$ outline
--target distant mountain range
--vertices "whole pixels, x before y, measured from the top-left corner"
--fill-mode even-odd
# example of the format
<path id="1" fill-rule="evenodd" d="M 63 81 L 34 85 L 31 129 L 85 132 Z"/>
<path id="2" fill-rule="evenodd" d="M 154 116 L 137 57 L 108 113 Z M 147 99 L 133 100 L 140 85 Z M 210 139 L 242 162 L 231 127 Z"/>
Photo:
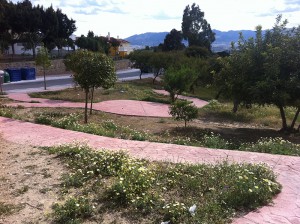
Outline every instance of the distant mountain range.
<path id="1" fill-rule="evenodd" d="M 216 35 L 215 34 L 216 39 L 212 46 L 213 50 L 216 51 L 221 51 L 229 49 L 231 45 L 231 42 L 237 42 L 239 37 L 239 33 L 242 32 L 245 39 L 256 36 L 255 35 L 255 31 L 248 30 L 222 31 L 217 30 L 213 30 L 213 31 Z M 146 32 L 148 33 L 141 34 L 137 34 L 124 39 L 130 42 L 132 46 L 138 46 L 142 47 L 147 46 L 157 46 L 161 43 L 163 43 L 165 36 L 170 32 L 156 32 L 158 33 L 150 32 Z"/>

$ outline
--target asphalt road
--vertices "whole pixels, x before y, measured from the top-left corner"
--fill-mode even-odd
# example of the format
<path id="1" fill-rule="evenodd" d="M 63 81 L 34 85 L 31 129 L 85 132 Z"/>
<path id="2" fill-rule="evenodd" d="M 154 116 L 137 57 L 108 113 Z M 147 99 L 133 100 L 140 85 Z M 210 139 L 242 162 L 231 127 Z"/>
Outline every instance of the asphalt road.
<path id="1" fill-rule="evenodd" d="M 24 80 L 17 82 L 6 83 L 2 85 L 3 91 L 8 93 L 15 92 L 30 92 L 43 91 L 44 89 L 44 82 L 43 77 L 37 77 L 37 79 L 35 80 Z M 46 76 L 46 80 L 47 90 L 61 89 L 64 88 L 72 87 L 73 85 L 73 81 L 71 76 L 69 75 L 62 75 L 56 76 L 50 75 L 52 76 Z M 130 69 L 132 70 L 121 71 L 117 72 L 118 80 L 122 81 L 139 78 L 140 70 L 138 69 Z M 154 75 L 150 74 L 143 74 L 142 78 L 143 77 L 151 77 Z"/>

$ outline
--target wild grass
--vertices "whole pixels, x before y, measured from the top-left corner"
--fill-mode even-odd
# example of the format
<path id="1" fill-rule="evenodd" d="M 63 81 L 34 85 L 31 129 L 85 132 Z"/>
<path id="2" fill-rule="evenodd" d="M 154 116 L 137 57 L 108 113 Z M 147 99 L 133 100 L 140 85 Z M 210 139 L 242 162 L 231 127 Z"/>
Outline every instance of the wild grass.
<path id="1" fill-rule="evenodd" d="M 49 125 L 60 128 L 83 132 L 103 136 L 132 140 L 158 142 L 177 144 L 181 145 L 196 146 L 221 149 L 239 150 L 248 151 L 263 152 L 275 154 L 293 155 L 300 156 L 300 145 L 281 139 L 286 142 L 279 151 L 276 143 L 278 143 L 277 138 L 262 139 L 257 142 L 232 141 L 224 138 L 219 134 L 209 131 L 193 128 L 178 128 L 171 132 L 167 130 L 159 133 L 152 133 L 149 131 L 140 131 L 132 127 L 119 124 L 112 120 L 102 120 L 101 122 L 84 124 L 80 123 L 82 114 L 75 113 L 67 114 L 69 113 L 53 112 L 49 113 L 45 112 L 36 114 L 35 121 L 37 123 Z M 267 146 L 263 147 L 257 147 L 257 144 L 263 144 Z M 159 123 L 163 125 L 165 123 Z M 266 148 L 268 145 L 269 149 Z"/>
<path id="2" fill-rule="evenodd" d="M 163 222 L 176 223 L 227 223 L 240 211 L 248 211 L 269 203 L 274 195 L 280 192 L 281 186 L 276 181 L 276 177 L 270 169 L 262 164 L 257 165 L 249 164 L 231 164 L 224 162 L 213 165 L 201 164 L 197 165 L 187 164 L 178 164 L 159 162 L 150 162 L 143 160 L 133 159 L 123 152 L 94 151 L 85 145 L 79 144 L 74 144 L 48 148 L 49 152 L 56 154 L 67 163 L 70 170 L 64 178 L 65 199 L 54 205 L 53 216 L 57 223 L 70 223 L 74 221 L 79 222 L 87 218 L 106 213 L 118 211 L 130 222 L 159 223 Z M 75 188 L 76 198 L 71 195 Z"/>
<path id="3" fill-rule="evenodd" d="M 147 79 L 145 80 L 138 80 L 127 82 L 116 83 L 114 87 L 106 90 L 104 89 L 96 89 L 94 95 L 94 102 L 97 102 L 111 100 L 138 100 L 154 102 L 167 103 L 171 103 L 168 97 L 156 93 L 151 90 L 155 87 L 162 88 L 158 85 L 149 84 L 152 83 L 152 79 Z M 36 93 L 31 93 L 30 96 L 36 98 L 45 98 L 55 100 L 63 100 L 77 102 L 85 102 L 85 93 L 79 88 L 71 88 L 63 90 L 52 92 L 53 91 Z"/>

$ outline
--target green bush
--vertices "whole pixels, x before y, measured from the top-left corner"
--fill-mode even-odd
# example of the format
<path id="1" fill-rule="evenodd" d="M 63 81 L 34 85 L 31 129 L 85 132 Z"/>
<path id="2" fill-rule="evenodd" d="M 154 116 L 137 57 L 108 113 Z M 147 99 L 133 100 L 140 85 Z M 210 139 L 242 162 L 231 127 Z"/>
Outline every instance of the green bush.
<path id="1" fill-rule="evenodd" d="M 192 104 L 193 103 L 188 101 L 182 100 L 178 100 L 180 101 L 177 101 L 170 106 L 170 112 L 169 112 L 175 120 L 184 120 L 185 124 L 185 128 L 187 123 L 187 122 L 197 118 L 198 112 L 198 111 L 197 107 Z"/>
<path id="2" fill-rule="evenodd" d="M 240 150 L 267 153 L 277 154 L 286 155 L 295 155 L 300 156 L 300 145 L 292 143 L 279 137 L 275 138 L 261 138 L 258 142 L 252 143 L 242 143 L 240 147 L 239 148 Z"/>
<path id="3" fill-rule="evenodd" d="M 212 132 L 209 134 L 205 134 L 202 139 L 201 141 L 201 145 L 203 145 L 205 147 L 219 149 L 234 149 L 234 146 L 229 142 L 223 139 L 219 134 L 215 134 Z"/>
<path id="4" fill-rule="evenodd" d="M 214 165 L 201 164 L 197 165 L 150 162 L 131 158 L 122 152 L 94 151 L 85 145 L 76 144 L 60 146 L 49 149 L 51 153 L 56 153 L 64 159 L 71 171 L 74 183 L 79 184 L 82 188 L 82 193 L 77 189 L 77 194 L 85 194 L 91 191 L 96 192 L 94 200 L 101 204 L 99 211 L 107 206 L 111 209 L 129 214 L 130 218 L 134 215 L 152 223 L 168 222 L 173 223 L 227 223 L 236 211 L 253 209 L 271 201 L 272 197 L 280 191 L 280 185 L 276 181 L 274 173 L 264 165 L 244 164 L 230 164 L 226 162 Z M 92 212 L 90 204 L 86 196 L 78 199 L 70 198 L 62 205 L 55 204 L 54 209 L 54 216 L 57 223 L 70 223 L 74 221 L 79 221 L 90 216 Z M 93 181 L 101 184 L 101 190 L 94 188 Z M 66 184 L 66 188 L 73 186 Z"/>
<path id="5" fill-rule="evenodd" d="M 53 205 L 55 223 L 62 224 L 71 224 L 80 223 L 80 221 L 89 217 L 92 215 L 92 207 L 88 199 L 83 197 L 75 198 L 71 197 L 63 204 L 59 204 L 57 203 Z"/>

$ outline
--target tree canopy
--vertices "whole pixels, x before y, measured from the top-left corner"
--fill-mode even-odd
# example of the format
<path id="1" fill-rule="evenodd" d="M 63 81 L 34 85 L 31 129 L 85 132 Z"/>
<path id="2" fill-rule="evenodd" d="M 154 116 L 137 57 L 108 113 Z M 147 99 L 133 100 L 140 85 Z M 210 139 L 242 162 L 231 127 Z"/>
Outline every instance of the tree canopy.
<path id="1" fill-rule="evenodd" d="M 167 34 L 162 45 L 162 50 L 165 51 L 171 51 L 182 50 L 186 47 L 185 46 L 182 42 L 183 38 L 181 31 L 177 31 L 176 29 L 172 29 L 169 34 Z"/>
<path id="2" fill-rule="evenodd" d="M 112 60 L 104 54 L 98 53 L 93 52 L 85 50 L 78 50 L 73 53 L 65 60 L 65 64 L 67 68 L 74 72 L 73 78 L 76 83 L 84 90 L 86 95 L 85 114 L 85 123 L 87 123 L 87 114 L 88 96 L 90 92 L 97 88 L 101 87 L 105 88 L 109 88 L 114 85 L 117 79 L 114 64 Z"/>
<path id="3" fill-rule="evenodd" d="M 198 46 L 208 48 L 206 49 L 211 50 L 211 45 L 215 40 L 215 34 L 212 30 L 210 25 L 204 17 L 204 13 L 199 7 L 199 6 L 194 3 L 191 6 L 187 5 L 184 11 L 182 19 L 182 29 L 183 39 L 188 40 L 189 46 Z"/>
<path id="4" fill-rule="evenodd" d="M 241 103 L 251 106 L 254 102 L 261 105 L 270 104 L 274 104 L 279 108 L 282 120 L 282 131 L 294 130 L 296 121 L 300 111 L 300 44 L 300 27 L 288 29 L 286 20 L 282 21 L 282 17 L 278 15 L 274 27 L 266 32 L 264 36 L 262 34 L 262 27 L 258 26 L 256 32 L 256 37 L 245 41 L 242 34 L 237 45 L 232 44 L 232 52 L 230 57 L 222 59 L 223 68 L 217 77 L 217 81 L 228 95 L 232 96 L 235 102 L 235 110 L 237 109 L 237 105 Z M 290 126 L 287 125 L 286 114 L 285 107 L 290 106 L 295 107 L 295 115 Z"/>
<path id="5" fill-rule="evenodd" d="M 13 44 L 20 42 L 24 43 L 25 49 L 32 49 L 35 57 L 35 49 L 38 44 L 42 43 L 50 50 L 56 47 L 60 48 L 68 43 L 68 39 L 72 33 L 76 30 L 75 21 L 67 17 L 60 9 L 54 10 L 52 6 L 45 8 L 39 5 L 34 5 L 28 0 L 24 0 L 15 4 L 12 2 L 8 2 L 5 0 L 0 0 L 0 36 L 1 42 L 8 42 L 12 47 L 14 52 Z"/>

